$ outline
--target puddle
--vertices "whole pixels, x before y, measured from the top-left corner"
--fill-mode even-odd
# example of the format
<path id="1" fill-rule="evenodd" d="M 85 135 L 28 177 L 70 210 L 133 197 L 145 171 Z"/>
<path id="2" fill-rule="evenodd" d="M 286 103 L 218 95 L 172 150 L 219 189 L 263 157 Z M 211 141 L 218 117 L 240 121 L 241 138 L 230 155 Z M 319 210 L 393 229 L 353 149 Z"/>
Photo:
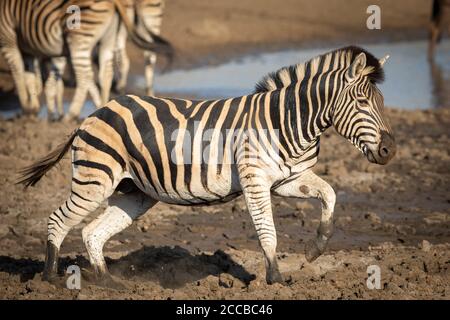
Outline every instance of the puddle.
<path id="1" fill-rule="evenodd" d="M 387 106 L 406 109 L 426 109 L 438 107 L 450 107 L 450 39 L 444 39 L 437 49 L 434 63 L 429 63 L 426 56 L 427 48 L 427 41 L 402 42 L 371 45 L 361 45 L 379 58 L 389 53 L 390 58 L 385 67 L 386 81 L 380 85 Z M 251 93 L 256 83 L 265 75 L 282 67 L 306 61 L 317 55 L 333 50 L 333 48 L 290 50 L 279 52 L 245 56 L 217 66 L 208 66 L 187 70 L 177 70 L 162 74 L 157 74 L 155 80 L 155 91 L 161 95 L 165 94 L 212 99 L 239 96 Z M 145 82 L 143 75 L 130 75 L 128 86 L 137 91 L 144 92 Z M 8 119 L 18 113 L 18 109 L 8 109 L 9 103 L 3 100 L 1 109 L 9 111 L 0 111 L 0 115 Z M 91 101 L 87 101 L 80 116 L 85 117 L 96 109 Z M 40 117 L 46 117 L 46 109 L 44 106 L 40 113 Z M 65 102 L 66 112 L 70 102 Z"/>
<path id="2" fill-rule="evenodd" d="M 385 67 L 386 81 L 379 86 L 385 97 L 385 104 L 388 106 L 407 109 L 425 109 L 437 107 L 450 107 L 450 40 L 447 39 L 440 44 L 436 53 L 435 63 L 429 64 L 426 56 L 427 48 L 427 41 L 421 41 L 382 44 L 362 46 L 379 58 L 389 53 L 390 58 Z M 254 84 L 266 74 L 288 65 L 306 61 L 313 57 L 332 50 L 333 48 L 315 49 L 293 50 L 249 56 L 217 66 L 199 68 L 186 71 L 175 71 L 157 76 L 155 90 L 160 93 L 174 93 L 205 98 L 217 98 L 238 96 L 247 94 L 253 90 Z M 143 77 L 135 76 L 130 79 L 135 86 L 143 88 L 144 82 Z"/>

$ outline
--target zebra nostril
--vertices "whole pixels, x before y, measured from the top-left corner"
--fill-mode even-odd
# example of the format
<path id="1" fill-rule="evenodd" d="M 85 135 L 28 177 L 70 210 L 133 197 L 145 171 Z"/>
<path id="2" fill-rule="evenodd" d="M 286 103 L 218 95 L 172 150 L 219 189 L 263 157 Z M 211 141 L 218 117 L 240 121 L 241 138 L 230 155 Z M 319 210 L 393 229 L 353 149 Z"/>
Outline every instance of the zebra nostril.
<path id="1" fill-rule="evenodd" d="M 384 157 L 387 157 L 389 154 L 389 149 L 386 147 L 382 147 L 380 150 L 380 155 Z"/>

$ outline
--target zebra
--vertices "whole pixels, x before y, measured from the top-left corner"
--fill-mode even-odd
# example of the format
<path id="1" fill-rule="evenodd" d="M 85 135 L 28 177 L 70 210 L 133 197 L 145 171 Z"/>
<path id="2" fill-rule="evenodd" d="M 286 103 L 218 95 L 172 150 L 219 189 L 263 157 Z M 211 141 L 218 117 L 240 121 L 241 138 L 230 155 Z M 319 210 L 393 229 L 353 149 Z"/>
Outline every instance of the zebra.
<path id="1" fill-rule="evenodd" d="M 112 65 L 116 34 L 120 22 L 124 23 L 130 38 L 140 47 L 157 52 L 168 53 L 172 49 L 167 47 L 167 42 L 159 42 L 160 37 L 153 37 L 153 43 L 146 40 L 127 18 L 127 13 L 120 0 L 59 0 L 51 1 L 29 0 L 2 0 L 0 6 L 0 50 L 9 66 L 11 71 L 21 104 L 25 112 L 36 112 L 33 97 L 26 85 L 24 64 L 22 56 L 27 56 L 41 58 L 49 58 L 51 63 L 48 88 L 54 83 L 53 79 L 59 79 L 64 67 L 64 63 L 54 63 L 52 58 L 69 57 L 74 68 L 77 86 L 69 111 L 68 118 L 77 118 L 80 112 L 88 93 L 92 96 L 94 104 L 98 107 L 107 100 L 112 79 Z M 94 81 L 94 74 L 92 69 L 91 56 L 92 49 L 99 42 L 100 67 L 99 74 L 100 84 L 102 88 L 102 98 Z M 74 9 L 79 9 L 80 24 L 72 23 Z"/>
<path id="2" fill-rule="evenodd" d="M 49 216 L 46 260 L 43 278 L 50 281 L 56 276 L 59 247 L 68 232 L 107 199 L 108 205 L 105 211 L 82 230 L 82 237 L 98 281 L 112 281 L 101 250 L 108 239 L 131 225 L 134 220 L 145 213 L 159 201 L 179 205 L 206 205 L 226 202 L 238 196 L 243 195 L 265 258 L 266 280 L 269 284 L 283 281 L 277 263 L 276 252 L 277 240 L 271 205 L 271 195 L 299 198 L 318 198 L 322 205 L 321 218 L 316 237 L 307 243 L 305 255 L 308 261 L 313 261 L 323 253 L 333 232 L 333 215 L 336 198 L 333 188 L 312 171 L 319 153 L 320 136 L 327 128 L 332 127 L 361 151 L 371 163 L 388 164 L 397 150 L 391 126 L 384 114 L 384 99 L 376 84 L 384 79 L 383 65 L 388 57 L 379 60 L 362 48 L 351 46 L 332 51 L 303 63 L 283 68 L 266 76 L 257 84 L 254 93 L 240 97 L 215 100 L 192 100 L 146 96 L 126 95 L 114 99 L 85 119 L 68 140 L 42 159 L 21 171 L 20 183 L 31 187 L 70 150 L 72 159 L 71 193 L 65 202 Z M 211 144 L 205 149 L 201 140 L 206 134 Z M 206 161 L 202 161 L 202 155 L 208 156 Z"/>
<path id="3" fill-rule="evenodd" d="M 137 28 L 141 29 L 144 35 L 149 29 L 154 37 L 154 35 L 160 36 L 161 27 L 164 9 L 165 7 L 165 1 L 161 0 L 128 0 L 127 7 L 135 6 L 134 12 L 139 16 Z M 115 91 L 124 93 L 130 66 L 130 62 L 126 50 L 126 42 L 127 38 L 126 29 L 122 28 L 118 33 L 115 55 L 116 62 L 118 69 L 118 76 Z M 156 53 L 145 49 L 143 53 L 145 64 L 145 68 L 144 72 L 146 81 L 146 95 L 154 95 L 154 70 L 156 63 L 157 57 Z M 147 37 L 148 41 L 152 41 L 152 36 Z M 133 19 L 132 14 L 130 19 Z"/>

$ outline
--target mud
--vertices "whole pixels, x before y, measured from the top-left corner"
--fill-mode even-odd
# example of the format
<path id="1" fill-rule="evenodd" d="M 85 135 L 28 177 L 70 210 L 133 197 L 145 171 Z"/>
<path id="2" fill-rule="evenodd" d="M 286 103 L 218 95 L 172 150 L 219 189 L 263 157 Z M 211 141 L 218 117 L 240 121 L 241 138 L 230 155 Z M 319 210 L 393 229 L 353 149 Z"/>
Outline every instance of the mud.
<path id="1" fill-rule="evenodd" d="M 287 285 L 265 285 L 264 262 L 242 197 L 222 206 L 188 208 L 159 204 L 130 227 L 106 243 L 105 253 L 111 273 L 125 289 L 117 290 L 100 287 L 89 281 L 90 270 L 80 231 L 101 209 L 72 231 L 62 246 L 60 266 L 61 278 L 55 285 L 41 281 L 45 248 L 47 218 L 65 199 L 69 193 L 70 161 L 67 157 L 36 186 L 27 191 L 14 184 L 17 178 L 16 171 L 55 148 L 77 126 L 25 118 L 0 121 L 0 299 L 356 299 L 450 299 L 450 167 L 449 144 L 450 113 L 448 109 L 429 111 L 405 111 L 389 109 L 398 145 L 397 157 L 385 167 L 371 164 L 355 149 L 331 130 L 323 136 L 320 159 L 315 171 L 333 186 L 337 194 L 335 217 L 336 231 L 326 252 L 313 263 L 306 262 L 303 251 L 305 243 L 315 235 L 320 216 L 320 205 L 316 201 L 273 198 L 276 226 L 278 234 L 278 261 Z M 322 45 L 332 46 L 425 37 L 431 1 L 375 1 L 382 9 L 382 30 L 366 29 L 366 9 L 373 1 L 349 0 L 317 1 L 285 0 L 282 5 L 276 0 L 242 1 L 168 0 L 162 34 L 175 45 L 177 52 L 173 68 L 184 68 L 217 63 L 246 53 Z M 64 270 L 74 263 L 83 269 L 82 290 L 66 290 Z M 369 290 L 366 284 L 368 265 L 378 265 L 381 269 L 381 290 Z M 132 73 L 141 73 L 143 60 L 140 52 L 131 48 Z M 11 91 L 12 83 L 4 66 L 0 66 L 0 88 Z M 11 95 L 0 95 L 2 107 L 10 104 Z"/>
<path id="2" fill-rule="evenodd" d="M 389 109 L 388 114 L 392 121 L 398 145 L 398 154 L 388 166 L 371 165 L 356 149 L 330 129 L 322 139 L 320 159 L 315 171 L 333 186 L 337 193 L 335 216 L 336 231 L 325 254 L 312 263 L 306 262 L 303 251 L 305 242 L 314 236 L 320 218 L 320 206 L 316 201 L 273 198 L 276 225 L 278 234 L 278 260 L 287 285 L 265 285 L 263 261 L 252 224 L 241 197 L 225 205 L 206 207 L 183 207 L 159 204 L 122 233 L 108 242 L 105 247 L 108 264 L 115 280 L 125 288 L 117 290 L 100 287 L 83 278 L 81 291 L 64 289 L 65 277 L 62 273 L 59 283 L 51 284 L 41 281 L 46 237 L 46 220 L 50 213 L 62 203 L 69 192 L 70 160 L 66 158 L 35 187 L 25 191 L 14 183 L 17 169 L 29 163 L 58 145 L 77 126 L 26 118 L 0 122 L 0 299 L 35 299 L 295 299 L 450 299 L 450 173 L 449 140 L 450 110 L 422 111 L 404 111 Z M 64 271 L 68 265 L 78 264 L 87 279 L 90 269 L 81 237 L 81 228 L 93 218 L 95 214 L 71 232 L 62 246 L 60 270 Z M 366 285 L 368 265 L 378 265 L 381 269 L 381 290 L 369 290 Z"/>

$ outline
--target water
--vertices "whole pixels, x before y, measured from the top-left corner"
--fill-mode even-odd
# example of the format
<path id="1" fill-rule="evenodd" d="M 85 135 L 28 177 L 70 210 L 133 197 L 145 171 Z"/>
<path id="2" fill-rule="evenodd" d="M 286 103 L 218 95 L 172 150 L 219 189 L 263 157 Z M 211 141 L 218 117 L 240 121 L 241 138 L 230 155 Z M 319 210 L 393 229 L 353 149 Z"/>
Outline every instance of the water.
<path id="1" fill-rule="evenodd" d="M 409 109 L 426 109 L 441 106 L 450 107 L 450 40 L 447 39 L 441 43 L 437 50 L 434 64 L 429 64 L 427 58 L 427 41 L 422 41 L 380 44 L 362 46 L 379 58 L 389 53 L 390 57 L 385 66 L 386 81 L 380 85 L 387 106 Z M 333 48 L 312 49 L 294 50 L 248 56 L 217 66 L 207 66 L 186 71 L 182 70 L 175 71 L 157 76 L 155 82 L 155 90 L 161 94 L 169 93 L 206 98 L 218 98 L 238 96 L 250 93 L 253 89 L 255 84 L 265 75 L 282 67 L 306 61 L 313 57 L 335 49 Z M 132 85 L 143 88 L 145 83 L 143 77 L 135 76 L 131 78 Z"/>
<path id="2" fill-rule="evenodd" d="M 429 63 L 426 56 L 427 50 L 427 41 L 422 41 L 391 43 L 361 46 L 380 58 L 389 53 L 390 57 L 385 66 L 386 81 L 380 85 L 387 106 L 408 109 L 427 109 L 437 107 L 450 107 L 450 40 L 446 39 L 438 46 L 434 63 Z M 177 70 L 162 74 L 156 74 L 155 81 L 155 90 L 160 96 L 165 94 L 203 98 L 223 98 L 244 95 L 252 92 L 255 84 L 265 75 L 282 67 L 307 61 L 313 57 L 322 54 L 335 48 L 289 50 L 279 52 L 245 56 L 217 66 L 206 66 L 189 70 Z M 145 85 L 144 75 L 130 75 L 128 86 L 143 92 Z M 17 114 L 19 110 L 10 108 L 10 102 L 3 100 L 0 113 L 4 117 L 8 118 Z M 95 108 L 92 102 L 88 100 L 83 108 L 81 116 L 85 117 L 93 112 Z M 40 117 L 46 118 L 46 107 L 40 111 Z M 66 101 L 64 105 L 66 112 L 70 103 Z"/>

